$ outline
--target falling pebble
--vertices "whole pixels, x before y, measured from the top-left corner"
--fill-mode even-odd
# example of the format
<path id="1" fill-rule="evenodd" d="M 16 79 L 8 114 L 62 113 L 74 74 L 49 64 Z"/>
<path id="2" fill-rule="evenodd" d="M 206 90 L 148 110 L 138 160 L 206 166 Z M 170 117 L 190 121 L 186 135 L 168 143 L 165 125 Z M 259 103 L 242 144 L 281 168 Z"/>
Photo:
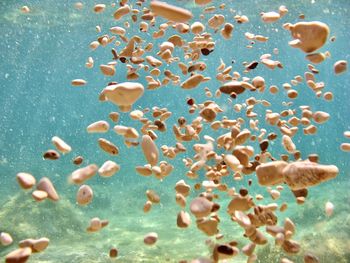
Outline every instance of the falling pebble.
<path id="1" fill-rule="evenodd" d="M 328 217 L 329 217 L 333 214 L 334 208 L 334 207 L 333 203 L 332 203 L 328 201 L 327 203 L 326 201 L 325 208 L 325 212 Z"/>

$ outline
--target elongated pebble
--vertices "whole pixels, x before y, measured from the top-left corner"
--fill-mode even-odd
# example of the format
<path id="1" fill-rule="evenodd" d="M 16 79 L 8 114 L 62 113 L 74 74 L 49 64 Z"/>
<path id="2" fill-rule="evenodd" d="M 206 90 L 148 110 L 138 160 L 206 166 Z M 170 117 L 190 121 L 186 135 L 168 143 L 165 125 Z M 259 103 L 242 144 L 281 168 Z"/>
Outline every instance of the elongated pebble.
<path id="1" fill-rule="evenodd" d="M 98 166 L 95 164 L 91 164 L 85 167 L 81 168 L 80 168 L 74 171 L 71 175 L 71 179 L 73 183 L 77 184 L 81 184 L 85 182 L 87 180 L 91 178 L 95 175 L 98 170 Z"/>
<path id="2" fill-rule="evenodd" d="M 147 199 L 153 203 L 155 203 L 156 204 L 160 202 L 160 198 L 158 194 L 153 190 L 147 190 L 146 193 Z"/>
<path id="3" fill-rule="evenodd" d="M 79 205 L 86 205 L 92 202 L 93 196 L 93 191 L 91 187 L 87 185 L 82 185 L 78 190 L 76 197 L 76 200 Z"/>
<path id="4" fill-rule="evenodd" d="M 109 129 L 110 126 L 109 126 L 108 122 L 102 120 L 93 123 L 89 125 L 88 124 L 87 131 L 89 133 L 106 133 Z"/>
<path id="5" fill-rule="evenodd" d="M 350 152 L 350 143 L 343 143 L 340 145 L 340 149 L 345 152 Z"/>
<path id="6" fill-rule="evenodd" d="M 148 163 L 153 166 L 157 165 L 159 156 L 159 152 L 157 147 L 155 143 L 149 135 L 143 135 L 141 145 L 144 155 Z"/>
<path id="7" fill-rule="evenodd" d="M 109 253 L 109 257 L 112 258 L 116 258 L 118 256 L 118 252 L 117 248 L 114 248 L 114 247 L 110 249 Z"/>
<path id="8" fill-rule="evenodd" d="M 158 234 L 154 232 L 151 232 L 147 234 L 144 237 L 144 243 L 147 245 L 153 245 L 157 242 L 158 238 Z"/>
<path id="9" fill-rule="evenodd" d="M 59 199 L 59 197 L 54 186 L 49 178 L 45 177 L 44 177 L 42 178 L 41 178 L 37 185 L 37 190 L 40 190 L 45 192 L 48 194 L 48 198 L 54 201 L 58 201 Z"/>
<path id="10" fill-rule="evenodd" d="M 137 172 L 138 173 L 143 176 L 151 176 L 152 174 L 152 169 L 150 165 L 148 166 L 139 166 L 135 167 L 135 168 Z"/>
<path id="11" fill-rule="evenodd" d="M 284 181 L 283 169 L 288 165 L 288 163 L 284 161 L 275 161 L 271 162 L 265 163 L 259 165 L 256 169 L 256 173 L 258 180 L 259 184 L 265 186 L 270 186 L 278 184 L 285 182 Z"/>
<path id="12" fill-rule="evenodd" d="M 87 84 L 87 81 L 83 79 L 75 79 L 71 81 L 71 85 L 74 86 L 83 86 Z"/>
<path id="13" fill-rule="evenodd" d="M 184 211 L 180 211 L 177 216 L 177 226 L 180 228 L 186 228 L 190 225 L 191 221 L 189 213 L 188 213 Z"/>
<path id="14" fill-rule="evenodd" d="M 350 138 L 350 131 L 346 131 L 342 134 L 345 136 L 343 137 Z"/>
<path id="15" fill-rule="evenodd" d="M 325 181 L 335 178 L 338 174 L 339 170 L 336 166 L 332 165 L 323 165 L 316 163 L 312 162 L 308 162 L 296 162 L 288 164 L 283 170 L 283 174 L 286 182 L 289 187 L 293 190 L 298 190 L 317 185 Z"/>
<path id="16" fill-rule="evenodd" d="M 45 159 L 52 160 L 56 160 L 60 158 L 60 154 L 57 151 L 53 150 L 48 150 L 43 154 L 43 158 Z"/>
<path id="17" fill-rule="evenodd" d="M 108 160 L 98 169 L 98 173 L 103 177 L 110 177 L 112 176 L 120 170 L 120 166 L 116 163 L 114 161 Z"/>
<path id="18" fill-rule="evenodd" d="M 193 16 L 191 12 L 183 8 L 168 4 L 166 2 L 156 1 L 151 1 L 150 6 L 150 8 L 154 14 L 165 18 L 171 21 L 182 23 L 184 23 L 191 19 Z"/>
<path id="19" fill-rule="evenodd" d="M 17 181 L 21 188 L 26 189 L 30 189 L 35 185 L 36 181 L 35 177 L 29 173 L 21 172 L 16 175 L 16 177 Z"/>
<path id="20" fill-rule="evenodd" d="M 67 143 L 57 136 L 53 136 L 51 142 L 52 140 L 53 145 L 57 148 L 57 150 L 64 154 L 66 154 L 70 152 L 71 152 L 72 148 Z"/>
<path id="21" fill-rule="evenodd" d="M 334 208 L 334 207 L 333 203 L 332 203 L 328 201 L 327 201 L 325 205 L 325 212 L 328 217 L 329 217 L 333 214 Z"/>
<path id="22" fill-rule="evenodd" d="M 27 247 L 23 248 L 20 248 L 13 251 L 12 251 L 5 256 L 5 263 L 26 263 L 29 258 L 32 252 L 31 248 Z"/>
<path id="23" fill-rule="evenodd" d="M 99 138 L 98 141 L 98 143 L 101 149 L 111 155 L 115 155 L 119 154 L 119 148 L 111 142 L 103 138 Z"/>

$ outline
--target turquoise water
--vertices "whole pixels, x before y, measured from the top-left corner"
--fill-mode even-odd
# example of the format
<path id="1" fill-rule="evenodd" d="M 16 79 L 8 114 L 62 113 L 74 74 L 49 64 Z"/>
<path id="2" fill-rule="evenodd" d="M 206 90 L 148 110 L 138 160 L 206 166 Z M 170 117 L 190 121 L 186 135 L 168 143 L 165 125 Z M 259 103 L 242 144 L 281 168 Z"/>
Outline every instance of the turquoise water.
<path id="1" fill-rule="evenodd" d="M 194 216 L 189 229 L 179 229 L 176 225 L 176 216 L 180 208 L 176 205 L 174 185 L 181 178 L 192 186 L 204 179 L 204 172 L 195 180 L 187 178 L 182 158 L 193 158 L 192 142 L 184 143 L 188 150 L 171 160 L 161 156 L 159 160 L 166 160 L 176 168 L 163 182 L 151 177 L 140 177 L 133 167 L 147 163 L 140 147 L 126 148 L 122 138 L 111 130 L 106 134 L 87 134 L 86 127 L 96 120 L 107 120 L 113 126 L 108 117 L 109 112 L 119 110 L 111 103 L 101 103 L 98 99 L 99 92 L 111 81 L 126 82 L 125 64 L 118 62 L 115 77 L 103 77 L 98 66 L 111 60 L 110 46 L 91 51 L 88 44 L 98 36 L 109 32 L 110 27 L 123 24 L 112 19 L 113 10 L 108 4 L 105 13 L 95 14 L 92 10 L 94 3 L 88 1 L 82 11 L 75 10 L 73 1 L 14 1 L 2 0 L 0 4 L 0 104 L 2 111 L 0 118 L 0 230 L 12 234 L 15 243 L 7 247 L 0 246 L 0 259 L 16 248 L 19 240 L 44 237 L 50 238 L 50 245 L 44 252 L 31 255 L 29 262 L 110 262 L 108 252 L 113 245 L 120 251 L 116 262 L 176 262 L 210 256 L 210 248 L 205 244 L 206 236 L 196 228 Z M 195 89 L 185 90 L 178 86 L 168 85 L 157 90 L 146 90 L 142 98 L 134 104 L 133 109 L 165 107 L 174 114 L 166 121 L 167 133 L 158 132 L 157 146 L 165 145 L 174 146 L 176 142 L 171 127 L 181 115 L 192 121 L 197 115 L 189 115 L 186 97 L 192 97 L 199 103 L 205 102 L 204 86 L 214 93 L 221 84 L 215 80 L 216 69 L 221 59 L 243 75 L 252 78 L 259 75 L 265 78 L 267 86 L 277 85 L 281 92 L 275 96 L 266 91 L 262 93 L 244 92 L 234 103 L 242 103 L 250 96 L 271 101 L 271 110 L 278 112 L 288 108 L 281 104 L 288 99 L 281 85 L 308 70 L 304 52 L 289 47 L 290 33 L 282 28 L 282 23 L 299 21 L 298 14 L 305 14 L 305 21 L 322 21 L 330 27 L 330 36 L 336 36 L 336 42 L 327 41 L 321 52 L 330 51 L 331 57 L 315 67 L 321 72 L 315 77 L 326 84 L 325 90 L 334 93 L 334 99 L 331 103 L 317 97 L 304 83 L 296 87 L 299 93 L 292 108 L 307 104 L 314 110 L 326 111 L 331 115 L 330 120 L 319 127 L 316 136 L 304 136 L 301 129 L 293 139 L 304 160 L 311 153 L 319 153 L 320 163 L 336 165 L 341 171 L 336 179 L 310 189 L 305 205 L 298 205 L 286 185 L 277 203 L 288 202 L 288 211 L 278 214 L 281 225 L 285 217 L 290 217 L 297 225 L 296 239 L 302 246 L 302 251 L 296 256 L 286 256 L 296 262 L 302 262 L 303 251 L 309 251 L 318 256 L 321 262 L 350 262 L 350 236 L 349 154 L 340 150 L 340 144 L 347 141 L 342 132 L 350 129 L 349 79 L 349 71 L 336 77 L 333 72 L 333 64 L 340 59 L 349 60 L 349 2 L 345 0 L 333 1 L 235 1 L 226 1 L 226 10 L 219 10 L 235 27 L 232 40 L 224 40 L 210 29 L 216 44 L 214 52 L 199 59 L 208 65 L 203 75 L 213 78 Z M 75 196 L 79 186 L 68 184 L 68 177 L 77 167 L 70 161 L 78 154 L 84 156 L 84 165 L 95 163 L 100 166 L 109 158 L 121 165 L 121 170 L 110 179 L 96 176 L 87 182 L 94 190 L 94 201 L 85 208 L 75 203 Z M 21 190 L 15 179 L 17 172 L 30 172 L 38 180 L 45 175 L 52 180 L 60 196 L 60 201 L 55 203 L 48 200 L 37 204 L 31 197 L 31 192 Z M 219 193 L 221 208 L 219 212 L 221 220 L 219 228 L 224 237 L 220 242 L 239 241 L 239 249 L 246 244 L 241 228 L 232 222 L 226 212 L 227 203 L 231 200 L 225 193 Z M 269 70 L 261 65 L 247 74 L 243 74 L 242 62 L 257 60 L 263 54 L 272 52 L 277 47 L 280 53 L 273 57 L 283 63 L 284 69 Z M 258 185 L 254 174 L 237 181 L 225 177 L 226 184 L 237 189 L 244 185 L 252 195 L 261 194 L 266 198 L 260 204 L 274 203 L 266 189 Z M 42 160 L 42 154 L 48 149 L 54 149 L 50 139 L 56 135 L 62 138 L 72 146 L 73 151 L 55 161 Z M 274 247 L 272 238 L 268 245 L 257 247 L 258 262 L 278 262 L 285 254 Z M 290 12 L 277 23 L 263 24 L 258 13 L 276 10 L 282 4 L 286 5 Z M 245 117 L 244 111 L 238 115 L 227 100 L 227 94 L 215 100 L 224 111 L 216 119 Z M 112 158 L 99 148 L 96 140 L 101 137 L 113 141 L 120 149 L 120 154 Z M 151 213 L 145 214 L 142 209 L 146 199 L 146 189 L 153 189 L 160 195 L 161 203 L 152 207 Z M 97 216 L 109 220 L 109 225 L 98 233 L 86 233 L 90 218 Z M 164 38 L 153 40 L 149 34 L 140 34 L 137 26 L 132 26 L 127 32 L 128 37 L 137 34 L 156 47 L 175 32 L 169 29 Z M 269 41 L 265 43 L 256 42 L 250 50 L 245 47 L 250 43 L 244 37 L 245 32 L 269 36 Z M 276 128 L 265 124 L 265 107 L 256 106 L 260 128 L 266 128 L 268 132 L 279 132 Z M 197 21 L 202 9 L 187 1 L 171 1 L 192 11 Z M 155 246 L 144 246 L 143 239 L 145 233 L 158 232 L 159 239 Z M 128 114 L 121 113 L 120 125 L 131 126 L 140 129 L 141 123 L 130 119 Z M 270 145 L 269 151 L 276 157 L 284 152 L 279 138 Z M 207 134 L 215 138 L 228 131 L 213 132 L 206 123 L 200 142 L 204 143 L 203 135 Z M 235 14 L 247 15 L 251 22 L 239 25 L 232 20 Z M 327 218 L 324 212 L 324 204 L 330 200 L 335 206 L 334 214 Z M 71 87 L 71 79 L 86 79 L 89 83 L 83 87 Z M 175 63 L 160 69 L 168 69 L 185 79 Z M 95 67 L 90 70 L 84 67 L 88 56 L 94 57 Z M 20 13 L 20 7 L 27 4 L 32 11 L 28 14 Z M 147 86 L 144 72 L 140 71 L 139 82 Z M 246 262 L 246 256 L 236 256 L 232 262 Z M 192 190 L 187 203 L 201 192 Z M 102 33 L 96 33 L 95 25 L 101 25 Z M 182 37 L 189 42 L 192 33 Z M 253 179 L 253 186 L 248 186 L 248 179 Z M 236 11 L 232 15 L 229 11 L 230 7 Z M 211 18 L 211 14 L 206 14 L 205 19 Z M 160 19 L 156 25 L 166 21 Z"/>

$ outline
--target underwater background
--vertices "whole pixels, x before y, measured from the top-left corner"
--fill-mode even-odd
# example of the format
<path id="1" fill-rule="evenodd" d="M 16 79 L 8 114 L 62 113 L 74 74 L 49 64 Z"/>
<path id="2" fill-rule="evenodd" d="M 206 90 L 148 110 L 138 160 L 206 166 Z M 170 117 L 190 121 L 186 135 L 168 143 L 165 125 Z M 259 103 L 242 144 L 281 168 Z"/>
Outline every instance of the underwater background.
<path id="1" fill-rule="evenodd" d="M 123 24 L 113 19 L 110 1 L 106 1 L 107 7 L 105 13 L 97 14 L 92 11 L 95 1 L 85 1 L 83 10 L 75 10 L 73 1 L 36 0 L 28 1 L 0 0 L 0 230 L 11 234 L 15 242 L 9 247 L 0 246 L 1 261 L 22 239 L 48 237 L 51 243 L 44 252 L 32 255 L 28 262 L 177 262 L 211 255 L 205 240 L 209 238 L 198 230 L 193 222 L 187 230 L 176 227 L 176 215 L 180 209 L 175 202 L 174 184 L 182 178 L 191 186 L 203 180 L 203 172 L 198 179 L 186 178 L 187 169 L 181 159 L 193 156 L 192 143 L 184 144 L 188 150 L 169 162 L 175 167 L 173 173 L 161 181 L 153 177 L 142 177 L 135 172 L 135 166 L 146 163 L 140 147 L 126 148 L 122 137 L 111 131 L 106 134 L 87 134 L 86 127 L 97 120 L 107 120 L 110 112 L 119 110 L 111 103 L 101 103 L 98 99 L 99 94 L 109 81 L 126 82 L 126 69 L 118 64 L 115 77 L 104 77 L 96 66 L 91 71 L 85 67 L 86 58 L 93 56 L 96 65 L 107 63 L 112 57 L 110 50 L 101 48 L 91 52 L 88 45 L 97 37 L 95 26 L 100 25 L 103 33 L 108 33 L 110 27 Z M 207 86 L 213 93 L 221 84 L 214 78 L 221 59 L 240 73 L 245 69 L 241 62 L 254 60 L 278 47 L 280 53 L 275 57 L 285 65 L 283 69 L 270 70 L 260 65 L 246 77 L 263 76 L 267 84 L 281 86 L 298 75 L 303 75 L 308 68 L 304 53 L 289 46 L 290 32 L 282 28 L 283 23 L 299 21 L 298 14 L 305 13 L 305 21 L 322 21 L 330 27 L 330 36 L 336 36 L 336 42 L 327 42 L 321 51 L 329 51 L 332 56 L 318 66 L 317 81 L 325 82 L 325 89 L 335 94 L 332 102 L 318 98 L 305 84 L 298 85 L 299 96 L 292 106 L 309 105 L 314 110 L 321 110 L 330 113 L 330 120 L 319 127 L 316 136 L 306 136 L 299 132 L 293 139 L 305 160 L 310 153 L 319 153 L 320 163 L 336 165 L 341 170 L 337 178 L 310 189 L 304 205 L 298 205 L 290 189 L 284 188 L 278 203 L 288 202 L 288 211 L 278 214 L 279 220 L 290 217 L 297 226 L 296 240 L 301 243 L 303 251 L 309 251 L 318 256 L 321 262 L 350 262 L 350 154 L 340 150 L 340 143 L 347 141 L 342 132 L 350 129 L 350 72 L 335 76 L 332 64 L 341 59 L 349 61 L 350 41 L 350 0 L 302 0 L 298 1 L 236 0 L 218 2 L 226 4 L 226 9 L 219 12 L 232 18 L 235 13 L 249 16 L 250 23 L 235 26 L 232 39 L 225 41 L 213 33 L 213 39 L 217 40 L 215 49 L 209 56 L 200 58 L 207 64 L 206 76 L 211 76 L 212 80 L 193 90 L 185 90 L 170 84 L 157 90 L 146 90 L 142 98 L 134 104 L 133 109 L 157 106 L 166 108 L 173 113 L 167 122 L 167 132 L 158 134 L 157 146 L 166 145 L 173 146 L 176 142 L 171 127 L 181 115 L 190 120 L 196 118 L 188 113 L 186 98 L 191 97 L 198 101 L 206 101 L 203 89 Z M 84 165 L 91 163 L 101 165 L 108 159 L 115 160 L 122 169 L 111 178 L 94 177 L 87 182 L 94 190 L 94 201 L 85 208 L 76 204 L 75 196 L 79 186 L 68 184 L 68 177 L 76 168 L 71 159 L 78 155 L 84 156 Z M 60 196 L 59 202 L 35 202 L 30 193 L 20 189 L 16 181 L 17 172 L 28 172 L 39 178 L 46 176 L 52 180 Z M 218 202 L 222 205 L 220 228 L 225 240 L 244 240 L 239 227 L 231 222 L 224 209 L 230 198 L 222 195 Z M 62 138 L 72 146 L 74 152 L 54 161 L 43 160 L 42 154 L 52 147 L 51 138 L 56 135 Z M 238 189 L 242 186 L 247 187 L 252 195 L 261 194 L 265 197 L 261 204 L 273 202 L 266 189 L 258 185 L 254 174 L 237 181 L 225 177 L 226 183 Z M 270 244 L 257 247 L 258 262 L 278 262 L 285 254 Z M 277 23 L 265 24 L 261 22 L 259 12 L 277 10 L 281 4 L 285 4 L 290 12 Z M 266 92 L 253 94 L 258 99 L 265 99 L 271 102 L 273 111 L 282 111 L 285 107 L 281 104 L 286 98 L 284 91 L 276 95 Z M 144 214 L 143 209 L 146 189 L 153 189 L 160 195 L 161 203 L 153 206 L 151 213 Z M 109 220 L 109 225 L 98 233 L 86 233 L 90 218 L 97 216 Z M 112 158 L 99 148 L 97 141 L 101 137 L 113 141 L 121 152 Z M 250 43 L 244 37 L 245 31 L 270 37 L 267 43 L 256 42 L 251 50 L 245 47 Z M 226 111 L 222 114 L 232 118 L 240 117 L 224 95 L 215 101 Z M 169 1 L 190 10 L 198 18 L 202 8 L 189 1 Z M 143 235 L 154 231 L 159 234 L 157 245 L 150 247 L 143 244 Z M 127 36 L 138 34 L 158 46 L 164 39 L 153 40 L 150 34 L 140 34 L 136 25 L 127 31 Z M 130 119 L 127 113 L 121 113 L 120 124 L 140 129 L 140 123 Z M 260 127 L 274 131 L 264 120 L 265 107 L 257 106 L 255 110 L 260 116 Z M 275 157 L 284 152 L 279 139 L 269 146 Z M 324 212 L 324 204 L 330 200 L 335 207 L 333 216 L 327 217 Z M 89 82 L 83 87 L 71 87 L 71 79 L 83 78 Z M 108 250 L 114 246 L 118 248 L 119 254 L 116 260 L 109 259 Z M 207 127 L 200 135 L 202 143 L 204 134 L 217 137 L 218 133 Z M 22 5 L 29 5 L 32 11 L 26 15 L 19 11 Z M 177 66 L 173 63 L 168 67 L 175 74 L 181 75 Z M 238 97 L 238 103 L 253 95 L 247 92 Z M 246 262 L 245 256 L 237 256 L 231 262 Z M 296 262 L 302 262 L 301 256 L 287 256 Z M 138 81 L 148 86 L 142 73 Z M 190 199 L 199 194 L 192 190 Z M 248 187 L 248 179 L 253 179 L 253 185 Z M 230 7 L 236 11 L 232 15 L 229 11 Z M 166 33 L 169 37 L 174 31 Z M 206 20 L 212 15 L 206 14 Z"/>

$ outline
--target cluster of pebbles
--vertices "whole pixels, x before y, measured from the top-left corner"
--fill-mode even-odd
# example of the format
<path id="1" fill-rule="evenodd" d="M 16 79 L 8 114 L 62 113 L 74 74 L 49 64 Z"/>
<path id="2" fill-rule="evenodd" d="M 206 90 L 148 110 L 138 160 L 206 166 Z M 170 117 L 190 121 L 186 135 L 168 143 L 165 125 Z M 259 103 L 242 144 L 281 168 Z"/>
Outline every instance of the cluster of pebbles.
<path id="1" fill-rule="evenodd" d="M 102 27 L 96 26 L 97 33 L 101 33 L 89 46 L 92 51 L 98 48 L 106 48 L 112 53 L 112 60 L 99 66 L 101 74 L 113 78 L 118 67 L 125 66 L 127 74 L 122 82 L 111 81 L 100 93 L 98 100 L 114 104 L 119 111 L 109 113 L 110 121 L 115 123 L 113 130 L 117 135 L 122 137 L 127 148 L 142 147 L 145 163 L 135 167 L 135 172 L 142 176 L 153 176 L 161 180 L 170 175 L 174 169 L 171 160 L 186 152 L 188 147 L 192 147 L 196 155 L 182 159 L 187 170 L 185 178 L 176 182 L 174 199 L 179 208 L 175 222 L 179 228 L 186 228 L 193 224 L 206 235 L 216 237 L 209 243 L 212 253 L 209 259 L 196 259 L 190 262 L 216 262 L 234 257 L 240 253 L 245 254 L 249 263 L 259 260 L 254 248 L 267 244 L 272 237 L 276 246 L 289 255 L 298 254 L 301 250 L 300 244 L 293 238 L 297 228 L 290 218 L 279 219 L 275 212 L 288 210 L 288 203 L 258 204 L 263 198 L 262 194 L 251 195 L 245 187 L 239 189 L 222 182 L 224 177 L 232 176 L 234 185 L 246 176 L 255 174 L 259 185 L 267 189 L 272 199 L 278 202 L 284 188 L 289 188 L 293 193 L 298 204 L 304 204 L 310 188 L 334 178 L 339 174 L 337 166 L 318 163 L 318 154 L 312 154 L 305 161 L 292 138 L 300 131 L 306 136 L 315 135 L 320 125 L 328 121 L 331 116 L 326 112 L 315 110 L 310 106 L 293 107 L 293 100 L 299 96 L 296 86 L 304 84 L 311 89 L 317 97 L 330 102 L 333 98 L 332 91 L 325 91 L 325 84 L 316 80 L 319 71 L 314 64 L 321 63 L 330 57 L 330 53 L 318 51 L 329 41 L 333 42 L 336 37 L 330 37 L 330 29 L 326 24 L 319 21 L 284 23 L 283 29 L 290 31 L 292 39 L 288 44 L 306 54 L 305 58 L 309 63 L 304 76 L 298 75 L 288 83 L 282 84 L 286 100 L 282 104 L 289 108 L 280 112 L 270 111 L 271 101 L 257 99 L 252 95 L 256 92 L 273 95 L 282 92 L 276 85 L 267 85 L 262 75 L 249 78 L 243 75 L 252 71 L 260 64 L 272 70 L 284 68 L 283 63 L 272 58 L 279 52 L 275 47 L 272 54 L 264 54 L 257 60 L 243 63 L 244 72 L 234 71 L 221 60 L 215 77 L 206 75 L 207 64 L 199 60 L 214 51 L 217 41 L 226 41 L 232 38 L 235 27 L 250 21 L 246 15 L 236 15 L 232 19 L 219 13 L 226 8 L 225 4 L 213 5 L 211 0 L 194 0 L 195 4 L 203 9 L 201 15 L 196 19 L 191 11 L 165 2 L 138 0 L 134 4 L 125 0 L 121 0 L 116 5 L 95 4 L 93 11 L 101 14 L 108 8 L 112 8 L 116 26 L 109 28 L 109 33 L 102 34 Z M 159 107 L 135 109 L 134 104 L 141 100 L 145 92 L 152 92 L 170 84 L 186 90 L 196 89 L 214 78 L 221 83 L 212 95 L 212 89 L 203 89 L 208 100 L 197 103 L 194 98 L 188 98 L 183 106 L 194 116 L 191 121 L 181 116 L 174 124 L 166 123 L 172 114 L 168 109 Z M 90 205 L 94 196 L 92 187 L 88 185 L 89 180 L 97 174 L 103 177 L 111 177 L 122 168 L 113 160 L 108 160 L 100 167 L 92 163 L 71 172 L 70 182 L 79 186 L 75 201 L 82 206 Z M 18 185 L 25 190 L 33 189 L 32 196 L 38 203 L 46 200 L 59 201 L 59 196 L 49 178 L 41 178 L 38 183 L 33 175 L 21 171 L 17 176 Z M 6 255 L 6 262 L 26 262 L 30 255 L 45 250 L 50 240 L 44 237 L 36 240 L 30 239 L 19 241 L 19 248 Z M 221 220 L 230 220 L 239 226 L 247 242 L 243 245 L 234 240 L 227 242 L 220 241 L 225 235 L 218 230 Z M 73 149 L 62 139 L 55 135 L 51 140 L 55 149 L 49 149 L 42 155 L 45 160 L 58 160 L 61 154 L 69 154 Z M 280 6 L 278 11 L 260 12 L 261 22 L 270 24 L 284 19 L 288 11 L 287 6 Z M 232 111 L 245 113 L 245 118 L 230 119 L 223 115 L 224 109 L 214 101 L 221 96 L 226 96 Z M 105 120 L 99 120 L 86 127 L 87 133 L 105 134 L 111 130 L 110 123 Z M 120 150 L 113 142 L 101 137 L 97 142 L 100 148 L 112 157 L 118 155 Z M 143 209 L 145 213 L 151 212 L 151 207 L 161 202 L 160 197 L 153 189 L 145 192 L 146 200 Z M 117 124 L 121 114 L 128 114 L 130 118 L 143 124 L 140 129 Z M 96 232 L 107 226 L 109 222 L 96 217 L 91 219 L 87 232 Z M 157 138 L 162 133 L 173 134 L 177 141 L 176 145 L 157 145 Z M 246 32 L 243 37 L 251 43 L 246 48 L 253 48 L 252 43 L 256 41 L 267 42 L 269 37 Z M 264 117 L 267 127 L 272 127 L 275 132 L 259 127 L 259 115 L 254 108 L 259 105 L 266 108 Z M 278 156 L 269 151 L 269 144 L 279 140 L 286 154 Z M 334 65 L 333 70 L 336 76 L 347 70 L 347 61 L 339 60 Z M 144 235 L 144 244 L 155 245 L 159 237 L 155 231 Z M 3 232 L 0 236 L 1 245 L 7 246 L 13 242 L 11 234 Z M 165 40 L 158 46 L 144 40 L 144 34 L 150 34 L 152 38 Z M 308 252 L 304 256 L 304 263 L 319 262 L 317 257 Z M 207 127 L 219 134 L 216 138 L 201 134 Z M 325 213 L 330 217 L 335 206 L 328 201 L 325 205 Z M 89 83 L 83 79 L 75 79 L 70 83 L 74 86 L 84 86 Z M 229 200 L 227 207 L 221 207 L 218 201 L 219 195 Z M 139 27 L 139 35 L 129 36 L 129 27 Z M 94 58 L 89 56 L 85 65 L 89 69 L 94 68 Z M 83 156 L 75 156 L 72 161 L 76 166 L 84 162 Z M 113 247 L 108 251 L 111 258 L 118 257 L 118 249 Z M 252 93 L 251 97 L 243 101 L 239 99 L 241 93 Z M 204 175 L 202 182 L 191 185 L 190 181 Z M 350 143 L 341 144 L 342 151 L 350 151 Z M 193 190 L 202 191 L 194 198 L 188 200 Z M 75 4 L 76 9 L 81 10 L 85 6 L 80 2 Z M 29 7 L 23 5 L 21 12 L 30 13 Z M 180 76 L 171 71 L 175 67 L 180 69 Z M 171 37 L 165 37 L 166 32 L 175 32 Z M 227 218 L 222 217 L 221 210 L 226 210 Z M 350 131 L 345 131 L 344 136 L 350 139 Z M 280 262 L 293 262 L 284 257 Z M 147 76 L 140 81 L 141 72 Z M 249 178 L 249 185 L 256 181 Z M 205 143 L 197 142 L 204 137 Z"/>

